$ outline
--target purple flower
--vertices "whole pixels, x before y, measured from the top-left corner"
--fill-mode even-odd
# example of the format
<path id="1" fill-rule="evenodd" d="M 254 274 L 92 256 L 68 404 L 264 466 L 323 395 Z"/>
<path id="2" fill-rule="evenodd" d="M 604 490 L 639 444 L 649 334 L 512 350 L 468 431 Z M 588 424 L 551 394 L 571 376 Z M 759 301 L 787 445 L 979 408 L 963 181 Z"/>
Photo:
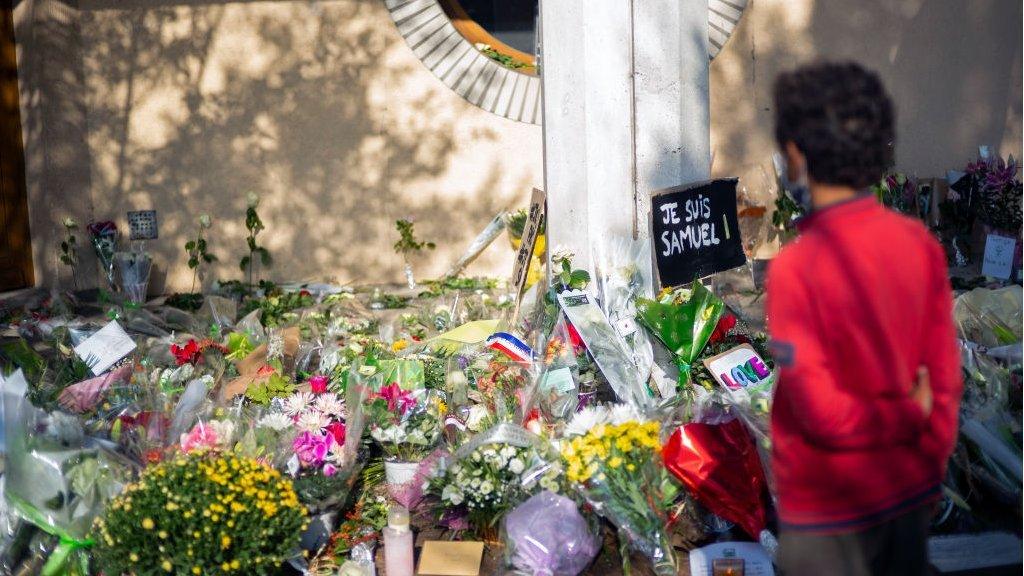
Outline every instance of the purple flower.
<path id="1" fill-rule="evenodd" d="M 307 431 L 298 435 L 293 442 L 293 448 L 300 462 L 304 466 L 318 466 L 322 464 L 330 449 L 334 441 L 333 436 L 329 434 Z"/>

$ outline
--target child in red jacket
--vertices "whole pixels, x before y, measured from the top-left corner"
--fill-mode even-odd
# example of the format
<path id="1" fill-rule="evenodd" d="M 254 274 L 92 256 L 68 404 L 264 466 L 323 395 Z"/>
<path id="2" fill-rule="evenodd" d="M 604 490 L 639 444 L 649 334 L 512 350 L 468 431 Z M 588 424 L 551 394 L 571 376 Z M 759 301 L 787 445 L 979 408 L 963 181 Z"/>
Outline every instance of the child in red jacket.
<path id="1" fill-rule="evenodd" d="M 955 443 L 961 376 L 952 315 L 952 300 L 944 251 L 920 222 L 883 208 L 867 190 L 893 162 L 894 120 L 891 102 L 877 76 L 853 63 L 809 65 L 779 77 L 775 87 L 776 139 L 787 161 L 787 187 L 808 212 L 798 225 L 802 235 L 781 253 L 769 269 L 767 311 L 773 354 L 781 371 L 772 411 L 773 470 L 777 486 L 781 531 L 779 564 L 787 576 L 922 575 L 927 573 L 926 541 L 932 505 L 939 496 L 947 461 Z"/>

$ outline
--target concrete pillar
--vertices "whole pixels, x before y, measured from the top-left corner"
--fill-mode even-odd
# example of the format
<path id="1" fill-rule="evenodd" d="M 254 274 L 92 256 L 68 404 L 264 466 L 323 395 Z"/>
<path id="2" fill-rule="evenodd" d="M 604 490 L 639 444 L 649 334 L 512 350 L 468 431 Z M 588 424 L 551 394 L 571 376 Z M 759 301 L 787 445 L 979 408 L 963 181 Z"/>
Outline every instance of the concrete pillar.
<path id="1" fill-rule="evenodd" d="M 708 72 L 708 3 L 672 0 L 541 0 L 541 73 L 542 77 L 545 183 L 548 198 L 550 247 L 572 250 L 576 267 L 592 268 L 590 247 L 602 238 L 617 236 L 647 239 L 651 190 L 709 178 L 710 168 Z"/>

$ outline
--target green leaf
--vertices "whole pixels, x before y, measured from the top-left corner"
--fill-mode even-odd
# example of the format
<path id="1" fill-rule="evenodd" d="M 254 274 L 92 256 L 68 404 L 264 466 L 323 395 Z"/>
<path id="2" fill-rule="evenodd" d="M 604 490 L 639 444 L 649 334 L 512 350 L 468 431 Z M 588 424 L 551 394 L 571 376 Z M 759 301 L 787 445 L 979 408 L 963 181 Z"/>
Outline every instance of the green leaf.
<path id="1" fill-rule="evenodd" d="M 204 253 L 202 257 L 203 259 L 206 263 L 210 263 L 217 260 L 217 257 L 213 255 Z"/>
<path id="2" fill-rule="evenodd" d="M 239 265 L 240 269 L 244 272 L 246 271 L 249 265 L 250 261 L 250 256 L 245 256 L 240 260 Z"/>
<path id="3" fill-rule="evenodd" d="M 265 266 L 270 266 L 272 261 L 270 253 L 265 248 L 259 247 L 258 251 L 260 255 L 262 264 Z"/>
<path id="4" fill-rule="evenodd" d="M 190 257 L 187 263 L 188 267 L 193 269 L 197 267 L 199 263 L 198 259 L 195 257 Z"/>
<path id="5" fill-rule="evenodd" d="M 191 240 L 185 243 L 185 250 L 190 252 L 194 250 L 196 246 L 196 242 Z"/>

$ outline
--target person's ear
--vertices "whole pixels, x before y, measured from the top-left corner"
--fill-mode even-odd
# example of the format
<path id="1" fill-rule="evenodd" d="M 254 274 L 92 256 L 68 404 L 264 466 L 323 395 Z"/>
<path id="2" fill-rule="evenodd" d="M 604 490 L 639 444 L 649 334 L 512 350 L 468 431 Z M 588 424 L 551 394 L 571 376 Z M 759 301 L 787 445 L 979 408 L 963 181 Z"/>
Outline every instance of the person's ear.
<path id="1" fill-rule="evenodd" d="M 807 174 L 806 157 L 799 149 L 793 141 L 787 141 L 784 146 L 784 153 L 787 164 L 787 175 L 789 180 L 794 181 L 798 180 L 801 176 Z"/>

